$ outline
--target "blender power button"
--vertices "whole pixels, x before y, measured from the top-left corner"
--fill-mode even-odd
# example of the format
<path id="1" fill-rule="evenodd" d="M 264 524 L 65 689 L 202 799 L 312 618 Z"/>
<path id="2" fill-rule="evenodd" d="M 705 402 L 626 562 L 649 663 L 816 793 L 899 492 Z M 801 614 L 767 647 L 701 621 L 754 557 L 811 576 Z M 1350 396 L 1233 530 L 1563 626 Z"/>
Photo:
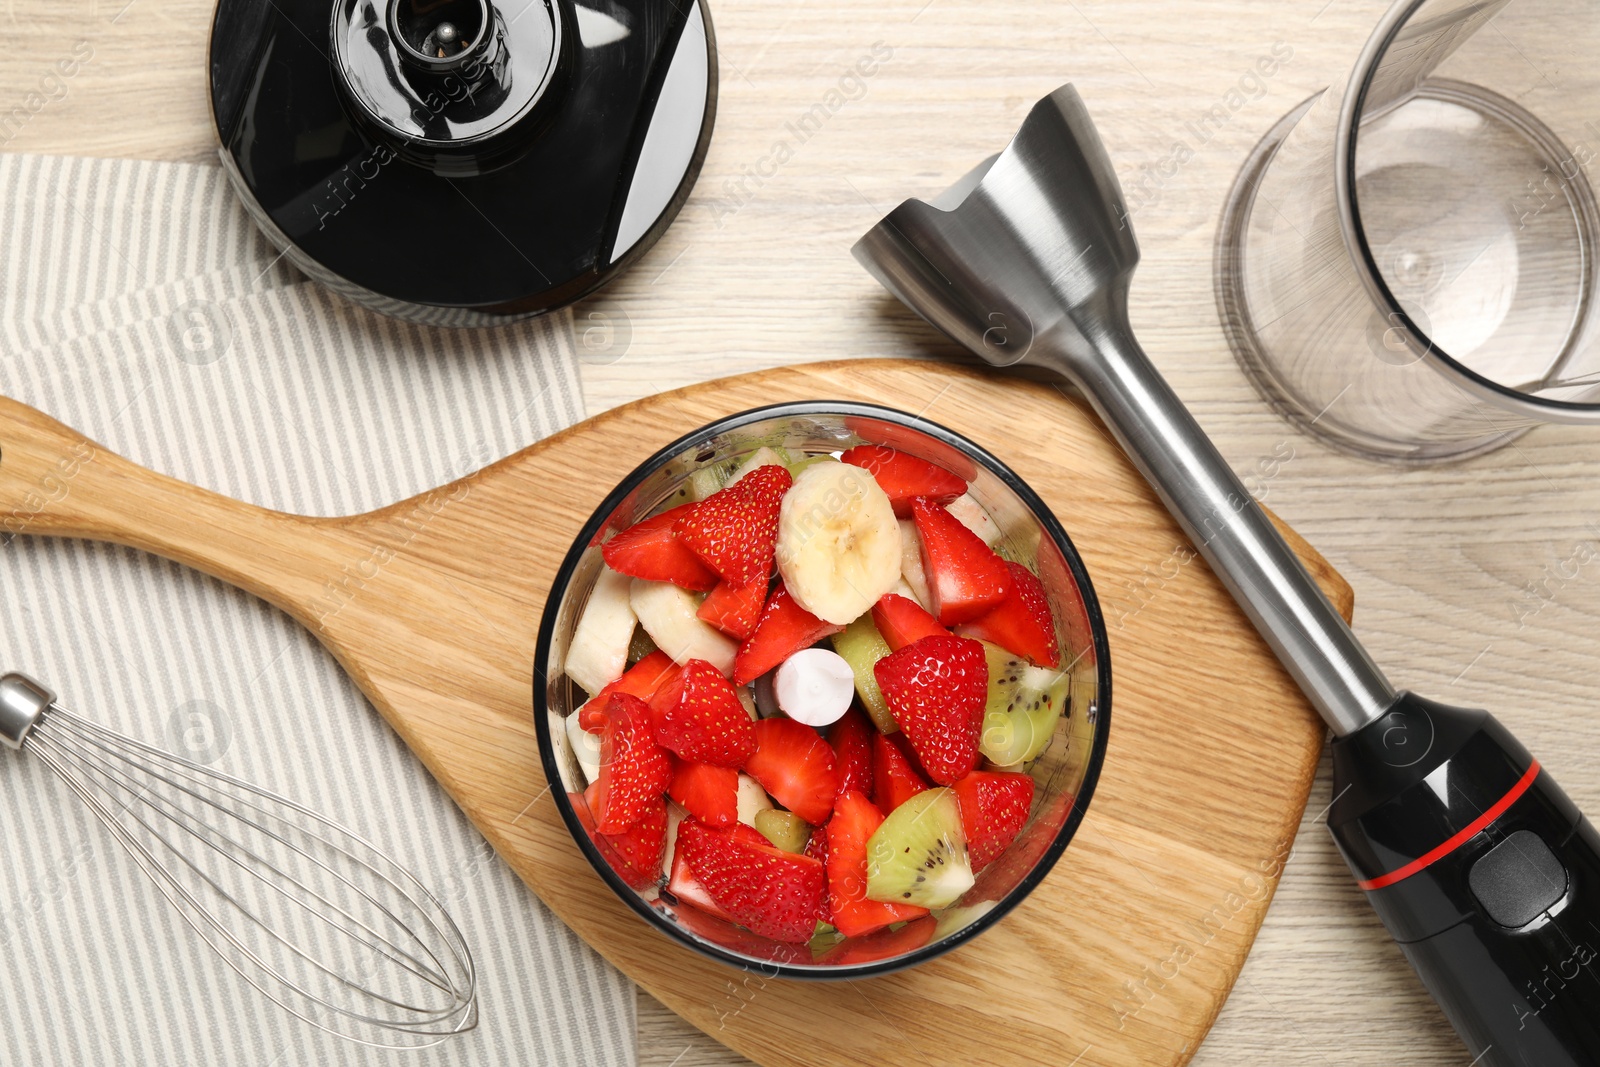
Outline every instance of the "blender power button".
<path id="1" fill-rule="evenodd" d="M 1492 920 L 1501 926 L 1513 929 L 1524 927 L 1557 904 L 1567 892 L 1568 876 L 1563 866 L 1538 834 L 1529 830 L 1520 830 L 1513 833 L 1480 858 L 1471 868 L 1468 879 L 1472 892 Z"/>

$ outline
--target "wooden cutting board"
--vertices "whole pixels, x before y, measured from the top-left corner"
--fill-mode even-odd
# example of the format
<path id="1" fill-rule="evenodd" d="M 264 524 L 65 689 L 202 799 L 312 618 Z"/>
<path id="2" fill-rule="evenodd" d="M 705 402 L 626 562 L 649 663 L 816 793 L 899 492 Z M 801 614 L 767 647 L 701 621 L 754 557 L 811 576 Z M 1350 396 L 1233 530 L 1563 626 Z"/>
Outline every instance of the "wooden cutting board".
<path id="1" fill-rule="evenodd" d="M 449 486 L 365 515 L 321 520 L 262 510 L 136 467 L 28 407 L 0 398 L 0 526 L 5 532 L 90 538 L 134 546 L 201 569 L 272 602 L 315 632 L 506 861 L 558 915 L 623 971 L 708 1034 L 763 1065 L 949 1064 L 1166 1065 L 1187 1062 L 1217 1014 L 1264 916 L 1306 801 L 1324 731 L 1307 704 L 1151 492 L 1087 410 L 1048 386 L 936 362 L 854 361 L 780 369 L 697 385 L 611 410 Z M 535 637 L 552 576 L 580 527 L 617 481 L 664 444 L 704 422 L 766 403 L 816 399 L 868 400 L 895 405 L 963 433 L 1013 467 L 1053 508 L 1085 559 L 1109 625 L 1114 692 L 1110 747 L 1089 816 L 1055 870 L 1011 915 L 970 945 L 909 972 L 840 984 L 772 981 L 704 960 L 656 933 L 612 896 L 570 840 L 541 774 L 530 704 Z M 1349 587 L 1311 547 L 1289 534 L 1301 556 L 1346 617 L 1353 603 Z"/>

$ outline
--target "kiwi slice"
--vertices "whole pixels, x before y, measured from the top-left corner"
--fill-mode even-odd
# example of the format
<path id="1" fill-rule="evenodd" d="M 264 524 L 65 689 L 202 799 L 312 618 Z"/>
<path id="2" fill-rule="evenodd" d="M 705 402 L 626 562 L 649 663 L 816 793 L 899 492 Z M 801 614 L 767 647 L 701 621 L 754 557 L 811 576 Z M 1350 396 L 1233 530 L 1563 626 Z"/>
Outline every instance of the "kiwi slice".
<path id="1" fill-rule="evenodd" d="M 939 914 L 932 940 L 941 940 L 973 923 L 997 906 L 995 901 L 983 901 L 972 905 L 948 908 Z"/>
<path id="2" fill-rule="evenodd" d="M 867 844 L 867 898 L 883 902 L 907 903 L 935 910 L 951 905 L 974 884 L 957 797 L 949 788 L 932 788 L 914 796 L 895 809 L 872 835 Z"/>
<path id="3" fill-rule="evenodd" d="M 635 664 L 657 650 L 658 646 L 642 626 L 636 626 L 630 641 L 630 646 L 627 655 L 627 661 L 630 666 Z"/>
<path id="4" fill-rule="evenodd" d="M 753 819 L 754 828 L 778 848 L 791 853 L 802 853 L 810 838 L 810 827 L 798 816 L 791 812 L 773 808 L 757 812 Z"/>
<path id="5" fill-rule="evenodd" d="M 979 751 L 993 764 L 1002 767 L 1012 767 L 1036 758 L 1051 741 L 1057 720 L 1066 709 L 1069 695 L 1070 676 L 1065 671 L 1040 668 L 992 643 L 983 641 L 989 673 L 988 693 Z"/>
<path id="6" fill-rule="evenodd" d="M 787 467 L 792 460 L 785 449 L 763 445 L 744 457 L 728 476 L 724 484 L 732 484 L 762 466 L 769 465 L 777 465 Z"/>
<path id="7" fill-rule="evenodd" d="M 831 638 L 834 651 L 850 665 L 855 677 L 856 690 L 869 715 L 881 733 L 895 733 L 899 728 L 890 711 L 874 674 L 874 664 L 890 653 L 889 647 L 877 629 L 869 612 L 859 617 L 842 631 Z"/>
<path id="8" fill-rule="evenodd" d="M 696 502 L 703 500 L 716 493 L 725 485 L 732 473 L 724 465 L 702 467 L 694 471 L 690 476 L 687 483 L 689 499 Z"/>
<path id="9" fill-rule="evenodd" d="M 699 467 L 690 472 L 677 487 L 655 510 L 655 514 L 683 505 L 701 501 L 723 488 L 732 474 L 732 467 L 728 462 Z"/>
<path id="10" fill-rule="evenodd" d="M 813 962 L 819 962 L 821 958 L 844 941 L 844 936 L 828 923 L 819 920 L 809 945 Z"/>
<path id="11" fill-rule="evenodd" d="M 797 477 L 805 469 L 818 463 L 837 462 L 837 457 L 829 454 L 809 455 L 800 452 L 796 458 L 792 458 L 787 465 L 792 477 Z"/>

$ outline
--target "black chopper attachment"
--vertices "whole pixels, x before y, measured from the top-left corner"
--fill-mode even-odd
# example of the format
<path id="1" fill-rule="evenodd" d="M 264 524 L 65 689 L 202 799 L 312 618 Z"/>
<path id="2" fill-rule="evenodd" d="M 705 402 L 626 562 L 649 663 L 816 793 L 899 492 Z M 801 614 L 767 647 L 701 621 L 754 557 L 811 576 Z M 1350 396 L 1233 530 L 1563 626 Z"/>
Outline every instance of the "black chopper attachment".
<path id="1" fill-rule="evenodd" d="M 415 321 L 446 325 L 486 325 L 553 310 L 596 290 L 650 247 L 678 212 L 699 172 L 713 124 L 717 86 L 714 40 L 705 0 L 219 0 L 210 45 L 210 96 L 222 160 L 252 218 L 297 267 L 319 282 L 379 311 Z"/>

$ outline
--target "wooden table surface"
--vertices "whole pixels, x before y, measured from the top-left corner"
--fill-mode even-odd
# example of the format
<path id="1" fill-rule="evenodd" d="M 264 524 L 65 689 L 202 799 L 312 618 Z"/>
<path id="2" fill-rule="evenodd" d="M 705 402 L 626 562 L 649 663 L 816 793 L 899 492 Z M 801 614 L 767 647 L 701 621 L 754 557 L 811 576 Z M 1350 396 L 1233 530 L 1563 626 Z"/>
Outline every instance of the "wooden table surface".
<path id="1" fill-rule="evenodd" d="M 1302 98 L 1340 76 L 1386 5 L 1385 0 L 983 0 L 711 0 L 722 53 L 718 127 L 700 184 L 678 223 L 631 274 L 577 311 L 590 413 L 672 386 L 774 364 L 858 355 L 955 356 L 952 348 L 887 300 L 847 254 L 851 242 L 904 196 L 933 193 L 1004 144 L 1035 99 L 1070 79 L 1089 104 L 1129 192 L 1145 258 L 1133 288 L 1133 320 L 1146 348 L 1243 476 L 1344 573 L 1357 591 L 1356 629 L 1397 683 L 1439 699 L 1493 708 L 1585 809 L 1600 812 L 1600 721 L 1590 711 L 1599 684 L 1592 636 L 1600 610 L 1600 569 L 1592 564 L 1600 505 L 1600 438 L 1580 428 L 1542 427 L 1513 446 L 1463 465 L 1415 471 L 1375 466 L 1332 453 L 1268 413 L 1237 369 L 1222 336 L 1212 295 L 1211 246 L 1221 203 L 1240 162 L 1264 130 Z M 1467 1064 L 1468 1058 L 1356 890 L 1316 816 L 1329 799 L 1325 770 L 1258 944 L 1196 1064 Z M 0 0 L 6 57 L 0 64 L 0 114 L 24 103 L 57 60 L 88 39 L 94 55 L 0 149 L 203 161 L 213 154 L 203 83 L 210 0 Z M 649 1067 L 700 1067 L 741 1062 L 646 998 L 640 998 L 640 1061 Z M 842 87 L 828 122 L 802 142 L 787 125 Z M 1190 123 L 1220 103 L 1232 117 L 1203 143 Z M 1293 53 L 1272 76 L 1255 83 L 1243 76 L 1275 48 Z M 876 45 L 886 57 L 868 80 L 840 78 Z M 1193 154 L 1175 173 L 1166 165 L 1182 144 Z"/>

